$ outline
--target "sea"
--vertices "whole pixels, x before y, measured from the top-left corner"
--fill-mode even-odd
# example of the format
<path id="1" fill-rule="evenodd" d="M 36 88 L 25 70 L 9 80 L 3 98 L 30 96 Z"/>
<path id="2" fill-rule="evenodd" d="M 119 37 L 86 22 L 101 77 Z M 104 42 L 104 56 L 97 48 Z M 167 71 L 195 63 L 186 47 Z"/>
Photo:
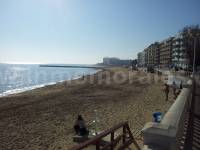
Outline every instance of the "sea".
<path id="1" fill-rule="evenodd" d="M 79 78 L 84 75 L 89 75 L 94 74 L 99 70 L 91 68 L 76 68 L 56 67 L 41 67 L 40 65 L 36 64 L 1 64 L 0 62 L 0 97 L 8 95 L 22 92 L 49 85 L 56 84 L 56 83 Z"/>

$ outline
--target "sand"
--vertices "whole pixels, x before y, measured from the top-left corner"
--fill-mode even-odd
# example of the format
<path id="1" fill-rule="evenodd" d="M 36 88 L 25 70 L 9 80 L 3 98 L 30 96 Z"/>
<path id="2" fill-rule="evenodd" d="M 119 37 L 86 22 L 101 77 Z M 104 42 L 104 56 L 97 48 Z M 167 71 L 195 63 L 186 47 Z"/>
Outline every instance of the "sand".
<path id="1" fill-rule="evenodd" d="M 113 68 L 106 71 L 102 71 L 94 75 L 88 76 L 69 82 L 60 83 L 29 91 L 0 98 L 0 150 L 17 150 L 21 149 L 30 150 L 37 150 L 70 149 L 74 144 L 72 138 L 74 134 L 73 129 L 73 125 L 76 117 L 79 113 L 84 117 L 90 129 L 94 127 L 92 123 L 95 117 L 94 110 L 97 110 L 98 117 L 100 121 L 98 125 L 99 130 L 105 130 L 123 121 L 128 121 L 130 127 L 134 136 L 140 139 L 140 131 L 145 123 L 152 120 L 152 113 L 156 111 L 166 112 L 173 102 L 172 92 L 170 92 L 169 101 L 165 102 L 165 95 L 163 91 L 163 80 L 155 80 L 154 74 L 149 74 L 142 72 L 134 71 L 130 73 L 128 69 L 124 68 Z M 126 75 L 127 79 L 120 83 L 112 81 L 107 84 L 103 81 L 110 78 L 104 74 L 111 74 L 110 79 L 120 81 L 120 77 L 116 78 L 115 74 L 120 72 Z M 86 82 L 81 84 L 77 82 L 81 82 L 85 81 Z"/>

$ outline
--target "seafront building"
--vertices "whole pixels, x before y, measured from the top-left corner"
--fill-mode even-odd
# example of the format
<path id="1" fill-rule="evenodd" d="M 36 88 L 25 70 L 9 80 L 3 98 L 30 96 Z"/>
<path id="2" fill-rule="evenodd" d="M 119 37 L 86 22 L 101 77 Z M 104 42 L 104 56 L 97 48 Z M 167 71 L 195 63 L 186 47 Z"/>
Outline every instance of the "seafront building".
<path id="1" fill-rule="evenodd" d="M 138 66 L 140 67 L 144 67 L 145 65 L 145 52 L 143 51 L 139 53 L 138 54 Z"/>
<path id="2" fill-rule="evenodd" d="M 184 68 L 188 67 L 189 61 L 187 57 L 186 48 L 184 44 L 183 38 L 183 34 L 184 33 L 180 32 L 176 34 L 173 40 L 172 53 L 172 65 L 176 67 L 179 67 Z"/>
<path id="3" fill-rule="evenodd" d="M 151 45 L 147 47 L 144 51 L 145 55 L 145 59 L 146 65 L 152 65 L 153 61 L 153 52 L 151 48 Z"/>
<path id="4" fill-rule="evenodd" d="M 169 38 L 164 40 L 160 42 L 156 42 L 152 44 L 146 48 L 145 48 L 143 52 L 142 52 L 145 57 L 143 64 L 145 64 L 145 66 L 149 66 L 166 67 L 170 67 L 172 59 L 172 49 L 173 37 L 171 37 Z M 138 53 L 138 59 L 141 64 L 141 53 Z"/>
<path id="5" fill-rule="evenodd" d="M 160 52 L 159 48 L 159 44 L 160 43 L 156 42 L 152 44 L 148 47 L 147 52 L 148 53 L 147 57 L 148 55 L 147 60 L 148 60 L 147 64 L 151 66 L 157 66 L 159 63 L 160 58 L 159 57 L 159 52 L 160 54 L 159 50 Z"/>
<path id="6" fill-rule="evenodd" d="M 153 45 L 152 43 L 151 45 L 147 47 L 146 52 L 146 56 L 147 64 L 152 66 L 153 64 L 154 66 L 154 54 L 155 56 L 154 52 L 152 44 Z"/>
<path id="7" fill-rule="evenodd" d="M 155 56 L 154 57 L 154 65 L 158 66 L 160 63 L 160 46 L 159 42 L 155 42 L 154 45 Z"/>
<path id="8" fill-rule="evenodd" d="M 159 56 L 160 62 L 159 66 L 162 67 L 170 67 L 172 58 L 172 47 L 173 37 L 171 37 L 169 38 L 164 40 L 160 42 L 160 52 Z"/>
<path id="9" fill-rule="evenodd" d="M 188 68 L 193 64 L 194 52 L 194 46 L 195 44 L 196 54 L 196 62 L 195 62 L 197 66 L 200 65 L 200 50 L 199 52 L 200 44 L 199 40 L 200 38 L 200 28 L 197 26 L 191 26 L 187 27 L 183 28 L 184 29 L 173 36 L 165 39 L 159 42 L 156 42 L 150 45 L 144 49 L 142 53 L 138 53 L 139 67 L 141 64 L 145 64 L 142 66 L 152 66 L 168 68 L 172 68 L 176 67 L 184 69 Z M 144 58 L 142 61 L 142 56 L 144 56 Z"/>

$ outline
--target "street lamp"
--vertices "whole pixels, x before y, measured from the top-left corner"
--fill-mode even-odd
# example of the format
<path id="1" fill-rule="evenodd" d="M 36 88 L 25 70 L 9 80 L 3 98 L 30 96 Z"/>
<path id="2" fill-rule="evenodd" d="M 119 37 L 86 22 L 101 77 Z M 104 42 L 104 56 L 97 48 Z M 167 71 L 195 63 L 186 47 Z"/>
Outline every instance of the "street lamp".
<path id="1" fill-rule="evenodd" d="M 195 73 L 195 69 L 196 55 L 196 37 L 194 37 L 194 50 L 193 63 L 193 73 L 192 74 L 194 78 Z"/>
<path id="2" fill-rule="evenodd" d="M 199 34 L 194 35 L 193 36 L 191 32 L 190 34 L 193 39 L 194 37 L 194 43 L 193 56 L 193 68 L 192 77 L 194 78 L 195 73 L 195 69 L 196 55 L 196 41 L 198 36 L 199 38 Z"/>

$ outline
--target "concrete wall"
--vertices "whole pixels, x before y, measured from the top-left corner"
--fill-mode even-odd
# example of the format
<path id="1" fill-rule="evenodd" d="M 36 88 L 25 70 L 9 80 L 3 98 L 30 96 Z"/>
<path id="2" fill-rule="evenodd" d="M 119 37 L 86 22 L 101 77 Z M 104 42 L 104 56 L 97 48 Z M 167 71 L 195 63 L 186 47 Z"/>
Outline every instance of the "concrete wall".
<path id="1" fill-rule="evenodd" d="M 192 80 L 187 83 L 189 84 L 188 88 L 183 88 L 180 94 L 174 103 L 165 115 L 161 122 L 161 123 L 150 122 L 146 124 L 142 130 L 142 134 L 144 139 L 144 145 L 145 145 L 143 149 L 163 150 L 176 150 L 179 146 L 179 139 L 181 136 L 183 129 L 184 122 L 186 115 L 187 112 L 190 105 L 191 95 L 191 90 Z"/>

